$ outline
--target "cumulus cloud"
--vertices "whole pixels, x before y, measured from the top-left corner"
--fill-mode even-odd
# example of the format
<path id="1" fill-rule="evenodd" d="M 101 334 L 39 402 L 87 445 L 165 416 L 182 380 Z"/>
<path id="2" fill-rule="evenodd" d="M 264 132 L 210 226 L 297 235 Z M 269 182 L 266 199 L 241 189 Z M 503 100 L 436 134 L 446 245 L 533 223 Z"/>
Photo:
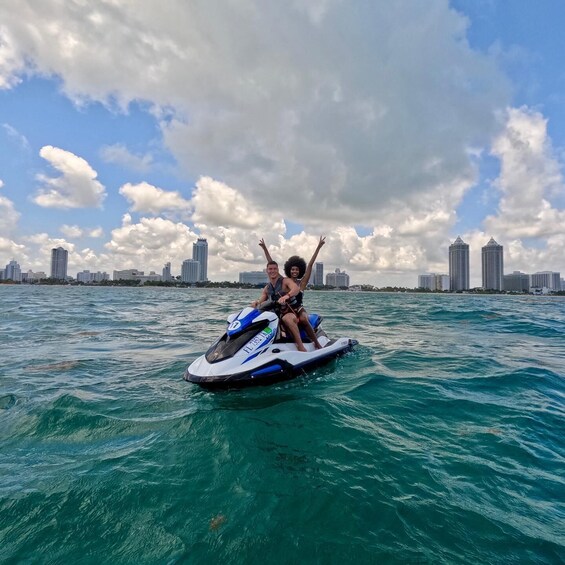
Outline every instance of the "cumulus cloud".
<path id="1" fill-rule="evenodd" d="M 190 257 L 196 235 L 208 237 L 211 251 L 210 268 L 221 279 L 263 262 L 257 239 L 266 236 L 275 256 L 281 260 L 296 252 L 308 258 L 321 232 L 329 236 L 321 258 L 328 268 L 340 267 L 358 274 L 359 282 L 377 282 L 380 276 L 405 276 L 415 284 L 418 271 L 447 271 L 447 250 L 461 201 L 478 179 L 476 164 L 492 141 L 492 155 L 500 161 L 501 173 L 489 192 L 489 204 L 498 201 L 498 209 L 478 229 L 461 234 L 474 248 L 472 271 L 480 274 L 479 251 L 492 235 L 504 245 L 508 268 L 565 269 L 559 251 L 563 249 L 564 193 L 561 165 L 548 137 L 546 120 L 540 113 L 525 108 L 505 110 L 509 100 L 509 85 L 490 56 L 473 51 L 466 42 L 467 20 L 443 0 L 357 3 L 355 8 L 338 0 L 226 3 L 220 12 L 207 1 L 184 2 L 171 0 L 166 11 L 150 3 L 100 3 L 87 7 L 47 0 L 36 4 L 20 3 L 17 10 L 0 7 L 0 88 L 11 88 L 25 72 L 60 76 L 64 90 L 74 101 L 95 100 L 126 110 L 130 101 L 146 101 L 169 149 L 190 178 L 199 178 L 190 197 L 145 183 L 123 185 L 120 190 L 133 212 L 149 215 L 184 214 L 194 229 L 171 219 L 125 217 L 122 226 L 114 230 L 103 258 L 136 268 L 166 256 L 175 262 Z M 36 199 L 40 205 L 67 207 L 100 205 L 105 192 L 88 164 L 71 153 L 58 160 L 76 167 L 60 168 L 61 178 L 39 177 L 43 185 Z M 121 143 L 102 148 L 103 159 L 142 173 L 152 164 L 151 155 L 136 155 Z M 288 236 L 284 218 L 303 225 L 304 232 Z M 363 226 L 361 237 L 352 225 Z"/>
<path id="2" fill-rule="evenodd" d="M 153 159 L 152 155 L 148 154 L 142 155 L 138 155 L 131 153 L 127 147 L 120 143 L 102 147 L 100 153 L 105 162 L 117 164 L 131 170 L 144 173 L 148 171 L 152 165 Z"/>
<path id="3" fill-rule="evenodd" d="M 10 88 L 19 83 L 21 79 L 18 75 L 24 65 L 23 58 L 7 26 L 0 26 L 0 89 L 5 89 Z"/>
<path id="4" fill-rule="evenodd" d="M 20 217 L 20 213 L 16 210 L 13 202 L 8 198 L 0 195 L 0 235 L 6 235 L 14 231 L 17 226 L 18 221 Z M 2 180 L 0 180 L 0 188 L 2 188 L 4 184 Z"/>
<path id="5" fill-rule="evenodd" d="M 547 132 L 547 121 L 540 112 L 523 107 L 508 109 L 505 128 L 493 143 L 492 152 L 500 161 L 500 175 L 493 183 L 500 196 L 497 213 L 487 217 L 484 222 L 484 230 L 468 234 L 475 239 L 478 247 L 485 245 L 491 235 L 505 247 L 505 270 L 520 270 L 530 272 L 538 270 L 552 270 L 565 272 L 565 262 L 563 258 L 563 246 L 565 242 L 565 210 L 556 204 L 565 197 L 565 184 L 562 173 L 562 164 L 555 152 Z"/>
<path id="6" fill-rule="evenodd" d="M 160 212 L 173 210 L 182 211 L 190 210 L 191 206 L 190 202 L 184 199 L 178 191 L 168 191 L 154 186 L 146 182 L 142 182 L 138 184 L 127 183 L 119 189 L 119 193 L 127 199 L 131 204 L 131 211 L 146 213 L 159 214 Z"/>
<path id="7" fill-rule="evenodd" d="M 271 213 L 267 210 L 262 210 L 247 199 L 237 190 L 223 183 L 208 177 L 201 177 L 197 183 L 192 200 L 195 211 L 193 217 L 194 222 L 198 224 L 215 225 L 227 227 L 254 228 L 261 224 Z"/>
<path id="8" fill-rule="evenodd" d="M 51 208 L 77 208 L 100 207 L 106 195 L 104 186 L 97 180 L 97 172 L 82 158 L 69 151 L 51 146 L 44 146 L 40 151 L 40 156 L 50 163 L 52 167 L 62 174 L 57 177 L 50 177 L 40 173 L 36 177 L 41 185 L 33 201 L 40 206 Z"/>
<path id="9" fill-rule="evenodd" d="M 0 253 L 6 257 L 18 257 L 18 260 L 21 260 L 25 252 L 25 245 L 20 244 L 8 238 L 0 236 Z M 2 264 L 0 264 L 0 268 L 4 268 Z"/>
<path id="10" fill-rule="evenodd" d="M 82 237 L 84 230 L 76 225 L 65 225 L 60 226 L 60 230 L 67 238 L 74 239 Z"/>
<path id="11" fill-rule="evenodd" d="M 67 238 L 74 239 L 85 237 L 95 238 L 99 238 L 103 237 L 104 233 L 103 229 L 101 227 L 93 228 L 83 228 L 77 225 L 71 225 L 63 224 L 59 229 Z"/>
<path id="12" fill-rule="evenodd" d="M 138 223 L 133 223 L 130 214 L 123 216 L 122 226 L 113 230 L 111 234 L 111 241 L 104 245 L 116 262 L 121 264 L 120 268 L 155 268 L 154 262 L 166 262 L 172 257 L 179 261 L 192 257 L 192 245 L 196 240 L 198 236 L 185 224 L 161 218 L 141 218 Z"/>
<path id="13" fill-rule="evenodd" d="M 561 165 L 554 153 L 547 131 L 547 121 L 540 113 L 524 107 L 509 109 L 506 127 L 493 144 L 492 153 L 500 159 L 501 167 L 500 175 L 495 184 L 502 194 L 497 215 L 487 218 L 485 225 L 492 230 L 513 238 L 524 238 L 547 237 L 562 233 L 565 219 L 565 210 L 558 209 L 551 204 L 552 197 L 565 195 L 565 186 L 561 170 Z"/>
<path id="14" fill-rule="evenodd" d="M 274 209 L 298 222 L 309 222 L 313 216 L 325 221 L 370 225 L 383 205 L 401 210 L 405 199 L 431 193 L 437 186 L 475 178 L 468 148 L 484 145 L 497 129 L 496 111 L 508 102 L 508 85 L 488 57 L 471 50 L 465 39 L 467 21 L 443 0 L 359 3 L 353 11 L 347 3 L 334 1 L 298 2 L 227 3 L 219 12 L 210 2 L 170 2 L 166 11 L 150 3 L 101 4 L 78 7 L 71 3 L 47 2 L 19 5 L 18 10 L 0 9 L 14 52 L 26 55 L 36 71 L 62 76 L 65 91 L 76 100 L 93 99 L 126 107 L 131 100 L 147 100 L 159 116 L 166 109 L 161 125 L 165 142 L 189 175 L 218 178 L 261 207 Z"/>

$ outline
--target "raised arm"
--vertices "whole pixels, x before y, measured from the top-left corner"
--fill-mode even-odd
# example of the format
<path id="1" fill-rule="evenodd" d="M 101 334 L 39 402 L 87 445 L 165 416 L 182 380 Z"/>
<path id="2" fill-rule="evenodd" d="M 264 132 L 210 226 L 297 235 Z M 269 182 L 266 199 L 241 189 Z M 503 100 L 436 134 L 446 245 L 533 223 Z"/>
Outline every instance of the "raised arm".
<path id="1" fill-rule="evenodd" d="M 316 249 L 308 264 L 304 275 L 301 280 L 300 286 L 300 290 L 304 291 L 309 281 L 314 263 L 315 263 L 316 259 L 321 248 L 325 243 L 325 237 L 321 235 Z"/>
<path id="2" fill-rule="evenodd" d="M 259 242 L 259 246 L 262 248 L 264 253 L 267 260 L 267 262 L 269 262 L 273 261 L 273 260 L 269 252 L 265 242 L 263 238 L 261 238 Z"/>

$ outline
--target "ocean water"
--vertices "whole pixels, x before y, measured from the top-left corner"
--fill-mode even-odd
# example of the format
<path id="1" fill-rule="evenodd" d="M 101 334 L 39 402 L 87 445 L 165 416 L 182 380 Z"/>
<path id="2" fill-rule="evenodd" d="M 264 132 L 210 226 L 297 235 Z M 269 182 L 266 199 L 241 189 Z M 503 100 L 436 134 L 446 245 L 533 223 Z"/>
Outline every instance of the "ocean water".
<path id="1" fill-rule="evenodd" d="M 208 392 L 182 380 L 183 370 L 222 332 L 227 314 L 246 305 L 258 292 L 229 290 L 0 286 L 0 563 L 291 563 L 467 563 L 564 563 L 565 557 L 565 302 L 564 298 L 323 292 L 306 293 L 307 309 L 323 314 L 325 331 L 331 336 L 344 335 L 360 340 L 355 351 L 308 375 L 286 383 L 240 391 Z"/>

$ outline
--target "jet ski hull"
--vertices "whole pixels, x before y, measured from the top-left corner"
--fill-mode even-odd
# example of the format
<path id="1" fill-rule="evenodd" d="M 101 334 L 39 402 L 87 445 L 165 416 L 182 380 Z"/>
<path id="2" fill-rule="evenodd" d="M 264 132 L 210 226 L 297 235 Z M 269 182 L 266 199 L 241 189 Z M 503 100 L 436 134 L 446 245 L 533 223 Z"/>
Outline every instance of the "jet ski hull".
<path id="1" fill-rule="evenodd" d="M 306 373 L 326 364 L 352 350 L 358 344 L 356 340 L 348 338 L 342 338 L 335 340 L 326 339 L 326 345 L 320 350 L 313 349 L 305 353 L 297 351 L 294 344 L 276 344 L 253 362 L 226 371 L 227 367 L 213 366 L 207 362 L 204 355 L 200 357 L 187 368 L 184 375 L 184 379 L 208 389 L 223 389 L 267 385 L 289 380 Z M 306 344 L 307 349 L 312 344 Z"/>

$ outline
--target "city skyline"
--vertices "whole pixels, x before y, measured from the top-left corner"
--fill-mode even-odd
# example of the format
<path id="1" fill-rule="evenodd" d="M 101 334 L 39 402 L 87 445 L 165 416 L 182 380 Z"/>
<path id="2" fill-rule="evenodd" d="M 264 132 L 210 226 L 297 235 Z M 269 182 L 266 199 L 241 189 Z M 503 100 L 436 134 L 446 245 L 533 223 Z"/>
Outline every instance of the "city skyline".
<path id="1" fill-rule="evenodd" d="M 497 243 L 493 237 L 481 248 L 482 286 L 472 288 L 469 283 L 470 259 L 470 246 L 459 237 L 449 246 L 448 260 L 449 264 L 449 276 L 438 273 L 419 274 L 417 288 L 432 290 L 458 292 L 478 288 L 489 291 L 509 291 L 526 292 L 533 288 L 544 288 L 550 291 L 559 291 L 565 289 L 565 279 L 562 279 L 560 271 L 538 271 L 530 274 L 517 271 L 504 274 L 504 246 Z"/>
<path id="2" fill-rule="evenodd" d="M 418 284 L 414 287 L 407 284 L 406 288 L 423 288 L 443 291 L 447 290 L 456 291 L 480 288 L 487 290 L 525 290 L 525 284 L 521 278 L 527 277 L 528 285 L 535 287 L 546 287 L 551 290 L 560 290 L 565 285 L 560 276 L 561 272 L 544 270 L 528 274 L 517 271 L 504 274 L 503 245 L 498 244 L 492 236 L 485 246 L 481 246 L 482 285 L 476 287 L 466 286 L 470 269 L 469 258 L 470 246 L 459 237 L 449 246 L 448 267 L 450 274 L 430 273 L 418 275 Z M 170 261 L 164 264 L 161 276 L 151 270 L 147 276 L 144 270 L 136 269 L 114 270 L 112 280 L 138 278 L 143 281 L 173 281 L 178 275 L 179 281 L 190 283 L 203 282 L 200 269 L 200 260 L 188 259 L 182 262 L 179 275 L 172 274 Z M 15 283 L 24 279 L 37 280 L 60 277 L 47 276 L 44 272 L 22 271 L 19 263 L 13 258 L 0 273 L 0 279 L 10 279 L 9 273 L 16 274 Z M 324 262 L 315 262 L 311 277 L 311 284 L 319 286 L 351 286 L 349 274 L 337 267 L 329 277 L 347 276 L 347 284 L 340 278 L 341 284 L 327 283 L 328 277 L 320 283 L 318 279 L 323 276 Z M 266 271 L 240 271 L 237 277 L 240 283 L 251 284 L 258 284 L 266 281 Z M 87 283 L 109 280 L 109 275 L 105 272 L 84 270 L 76 273 L 76 280 Z M 193 257 L 198 256 L 207 261 L 208 247 L 206 238 L 199 238 L 193 244 Z M 66 265 L 67 251 L 60 247 L 52 250 L 51 273 L 62 267 L 56 266 L 63 260 Z M 236 282 L 227 280 L 217 282 Z M 498 282 L 490 284 L 491 280 Z"/>
<path id="3" fill-rule="evenodd" d="M 564 75 L 560 72 L 565 41 L 558 22 L 565 18 L 565 2 L 465 2 L 461 0 L 430 0 L 426 2 L 360 2 L 354 11 L 343 2 L 250 2 L 251 21 L 242 3 L 221 11 L 204 2 L 177 3 L 167 11 L 151 3 L 140 7 L 126 2 L 76 4 L 46 0 L 41 3 L 0 3 L 0 43 L 4 57 L 0 59 L 0 264 L 16 258 L 31 271 L 48 270 L 51 248 L 66 247 L 70 272 L 141 268 L 161 273 L 164 260 L 180 266 L 195 239 L 205 236 L 214 252 L 205 268 L 209 280 L 236 280 L 238 272 L 260 268 L 263 254 L 257 243 L 263 237 L 275 257 L 310 256 L 321 234 L 327 236 L 322 256 L 327 272 L 343 267 L 357 283 L 413 285 L 418 273 L 443 271 L 449 243 L 459 234 L 470 247 L 470 287 L 481 286 L 481 245 L 491 237 L 505 243 L 504 261 L 506 270 L 565 270 L 565 183 L 563 179 L 565 136 Z M 104 50 L 95 40 L 105 36 Z"/>

